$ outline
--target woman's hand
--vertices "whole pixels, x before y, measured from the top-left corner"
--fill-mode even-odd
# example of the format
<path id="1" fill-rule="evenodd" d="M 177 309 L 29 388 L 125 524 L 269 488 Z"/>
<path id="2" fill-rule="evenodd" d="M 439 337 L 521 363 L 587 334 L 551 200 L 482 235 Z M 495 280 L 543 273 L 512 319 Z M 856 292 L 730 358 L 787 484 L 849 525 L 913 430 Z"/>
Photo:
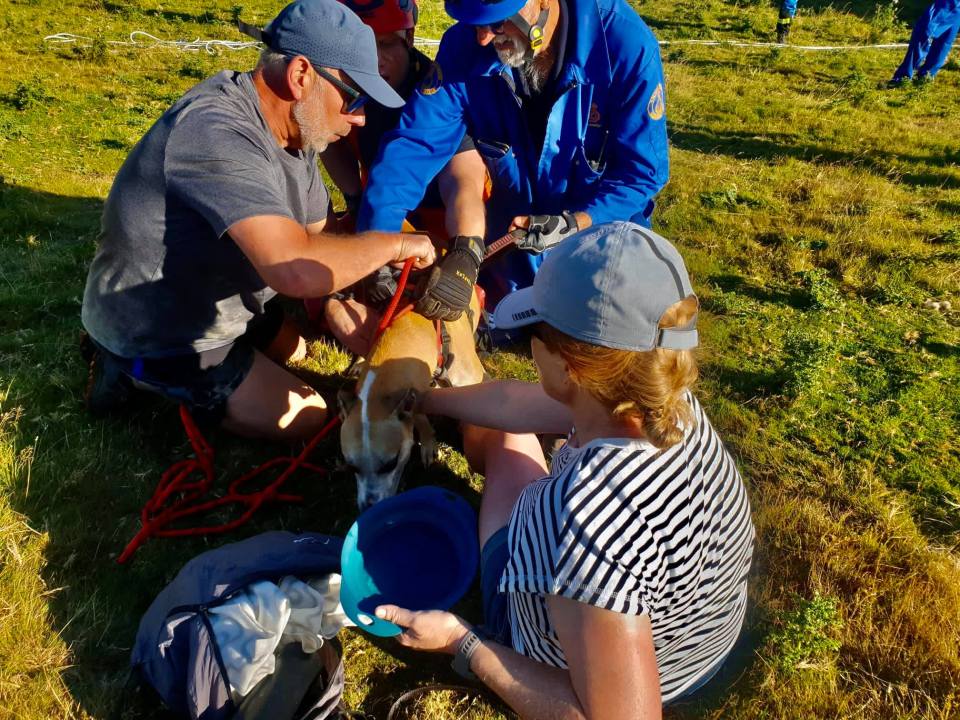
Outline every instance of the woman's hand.
<path id="1" fill-rule="evenodd" d="M 425 611 L 412 611 L 393 605 L 383 605 L 376 608 L 376 616 L 404 628 L 404 632 L 396 638 L 403 645 L 414 649 L 455 654 L 459 644 L 470 628 L 466 622 L 452 613 L 437 610 Z"/>

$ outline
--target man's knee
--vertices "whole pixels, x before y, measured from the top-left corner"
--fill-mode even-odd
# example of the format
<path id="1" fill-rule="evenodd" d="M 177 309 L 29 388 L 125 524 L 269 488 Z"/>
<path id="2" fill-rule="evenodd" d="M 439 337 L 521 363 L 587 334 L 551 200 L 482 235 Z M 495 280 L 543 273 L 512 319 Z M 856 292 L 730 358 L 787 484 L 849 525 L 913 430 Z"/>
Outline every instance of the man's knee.
<path id="1" fill-rule="evenodd" d="M 475 474 L 486 475 L 486 454 L 496 447 L 503 447 L 505 440 L 505 434 L 501 431 L 464 423 L 461 427 L 463 442 L 464 455 L 471 469 Z"/>
<path id="2" fill-rule="evenodd" d="M 355 300 L 342 300 L 335 298 L 330 298 L 327 302 L 324 309 L 324 318 L 331 333 L 339 342 L 351 352 L 359 356 L 366 356 L 369 352 L 380 317 L 374 309 Z"/>
<path id="3" fill-rule="evenodd" d="M 306 356 L 306 342 L 295 322 L 290 317 L 285 317 L 277 332 L 264 350 L 265 354 L 276 363 L 283 363 L 291 361 L 296 362 L 303 360 Z"/>
<path id="4" fill-rule="evenodd" d="M 250 371 L 238 388 L 228 397 L 223 424 L 224 428 L 241 435 L 263 437 L 288 441 L 306 440 L 312 438 L 323 426 L 328 418 L 328 406 L 320 394 L 283 368 L 274 363 L 261 353 L 257 353 Z"/>

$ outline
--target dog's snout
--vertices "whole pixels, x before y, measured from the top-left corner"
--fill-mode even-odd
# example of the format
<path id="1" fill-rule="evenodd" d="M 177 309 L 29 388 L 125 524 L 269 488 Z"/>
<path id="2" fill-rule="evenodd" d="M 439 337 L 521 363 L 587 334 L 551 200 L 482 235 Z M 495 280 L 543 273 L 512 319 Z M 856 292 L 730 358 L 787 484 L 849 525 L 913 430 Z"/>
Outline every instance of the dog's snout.
<path id="1" fill-rule="evenodd" d="M 383 475 L 366 476 L 356 475 L 357 485 L 357 501 L 359 510 L 362 511 L 383 500 L 396 494 L 399 481 L 399 474 L 396 472 Z"/>

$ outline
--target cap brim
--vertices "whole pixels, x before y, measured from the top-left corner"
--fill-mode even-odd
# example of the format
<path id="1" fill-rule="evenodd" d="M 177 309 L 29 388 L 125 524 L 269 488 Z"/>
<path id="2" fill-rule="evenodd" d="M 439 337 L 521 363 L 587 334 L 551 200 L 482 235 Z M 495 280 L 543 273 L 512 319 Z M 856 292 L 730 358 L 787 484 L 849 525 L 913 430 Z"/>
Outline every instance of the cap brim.
<path id="1" fill-rule="evenodd" d="M 398 108 L 404 105 L 405 101 L 380 75 L 376 74 L 353 70 L 343 70 L 352 81 L 356 83 L 365 94 L 375 102 L 389 108 Z"/>
<path id="2" fill-rule="evenodd" d="M 528 287 L 514 292 L 503 298 L 498 304 L 491 317 L 493 326 L 498 329 L 513 329 L 541 322 L 542 318 L 535 308 L 533 301 L 533 287 Z"/>
<path id="3" fill-rule="evenodd" d="M 459 22 L 471 25 L 482 25 L 495 23 L 506 20 L 523 8 L 527 0 L 503 0 L 499 2 L 492 2 L 480 5 L 468 4 L 466 10 L 462 11 L 457 4 L 446 2 L 445 7 L 446 13 Z"/>

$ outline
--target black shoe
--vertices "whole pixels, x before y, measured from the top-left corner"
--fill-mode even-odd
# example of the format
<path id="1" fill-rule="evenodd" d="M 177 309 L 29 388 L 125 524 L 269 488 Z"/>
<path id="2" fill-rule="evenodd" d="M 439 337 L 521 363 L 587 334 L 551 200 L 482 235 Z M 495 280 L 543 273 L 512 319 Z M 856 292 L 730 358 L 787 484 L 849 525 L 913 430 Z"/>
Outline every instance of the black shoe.
<path id="1" fill-rule="evenodd" d="M 88 363 L 88 380 L 84 395 L 84 401 L 89 413 L 99 417 L 118 410 L 128 403 L 133 388 L 129 379 L 112 359 L 104 353 L 84 334 L 81 338 L 80 348 L 81 354 Z"/>
<path id="2" fill-rule="evenodd" d="M 915 86 L 926 86 L 932 83 L 933 79 L 930 75 L 924 74 L 925 75 L 917 74 L 913 81 Z"/>
<path id="3" fill-rule="evenodd" d="M 898 89 L 904 87 L 911 78 L 902 77 L 900 78 L 894 78 L 890 80 L 886 83 L 886 89 Z"/>
<path id="4" fill-rule="evenodd" d="M 776 27 L 776 42 L 779 44 L 786 44 L 788 39 L 791 25 L 789 22 L 784 22 L 781 20 Z"/>

